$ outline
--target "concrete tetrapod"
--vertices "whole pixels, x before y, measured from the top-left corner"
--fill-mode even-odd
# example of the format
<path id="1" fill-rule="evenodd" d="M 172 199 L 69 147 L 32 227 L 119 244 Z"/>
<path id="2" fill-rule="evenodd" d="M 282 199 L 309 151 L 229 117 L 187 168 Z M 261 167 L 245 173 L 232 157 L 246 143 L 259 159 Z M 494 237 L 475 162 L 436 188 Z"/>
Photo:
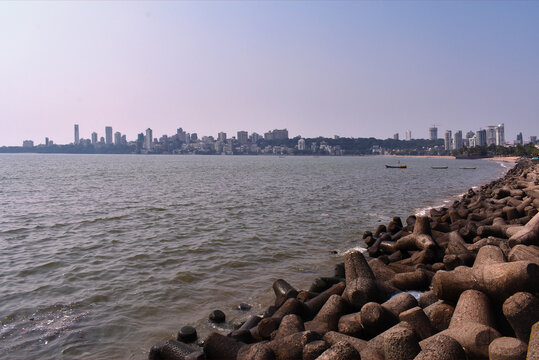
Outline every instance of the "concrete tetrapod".
<path id="1" fill-rule="evenodd" d="M 317 340 L 319 341 L 314 341 L 307 344 L 305 346 L 303 350 L 303 355 L 302 360 L 314 360 L 317 358 L 325 351 L 329 348 L 329 346 L 326 342 L 322 340 Z"/>
<path id="2" fill-rule="evenodd" d="M 493 340 L 501 336 L 499 332 L 490 326 L 495 322 L 494 317 L 491 311 L 489 300 L 484 293 L 474 290 L 466 290 L 461 294 L 450 323 L 449 328 L 433 336 L 422 341 L 420 346 L 423 348 L 427 347 L 430 342 L 438 336 L 443 335 L 448 336 L 456 340 L 465 349 L 467 354 L 473 358 L 477 358 L 488 357 L 488 347 Z"/>
<path id="3" fill-rule="evenodd" d="M 317 360 L 360 360 L 359 354 L 353 346 L 346 342 L 338 342 L 332 346 L 318 357 Z"/>
<path id="4" fill-rule="evenodd" d="M 521 229 L 516 233 L 509 238 L 509 243 L 512 247 L 518 244 L 529 245 L 539 245 L 539 212 Z"/>
<path id="5" fill-rule="evenodd" d="M 462 266 L 452 271 L 438 271 L 434 276 L 432 282 L 433 289 L 437 297 L 444 300 L 455 301 L 462 292 L 468 289 L 473 289 L 481 291 L 502 302 L 510 296 L 519 291 L 524 291 L 533 293 L 539 289 L 539 284 L 536 280 L 539 276 L 539 265 L 526 261 L 516 261 L 514 262 L 489 264 L 480 266 L 476 268 L 470 268 Z"/>
<path id="6" fill-rule="evenodd" d="M 417 216 L 413 230 L 413 233 L 407 236 L 400 238 L 397 242 L 396 246 L 397 250 L 413 250 L 417 249 L 424 250 L 437 247 L 437 245 L 432 237 L 429 218 L 426 216 Z"/>
<path id="7" fill-rule="evenodd" d="M 332 295 L 327 301 L 319 312 L 313 320 L 305 323 L 305 329 L 315 331 L 322 335 L 329 331 L 334 331 L 338 329 L 338 324 L 339 318 L 347 312 L 348 304 L 338 295 Z"/>
<path id="8" fill-rule="evenodd" d="M 489 360 L 521 360 L 525 358 L 527 350 L 527 344 L 520 340 L 516 338 L 508 337 L 501 337 L 494 340 L 489 346 Z"/>
<path id="9" fill-rule="evenodd" d="M 377 286 L 374 275 L 363 255 L 358 251 L 351 251 L 345 254 L 344 259 L 346 278 L 346 287 L 343 296 L 343 298 L 356 308 L 359 309 L 366 303 L 378 298 Z"/>
<path id="10" fill-rule="evenodd" d="M 502 308 L 504 315 L 513 329 L 517 338 L 525 342 L 529 340 L 531 328 L 532 328 L 533 324 L 539 321 L 539 299 L 531 293 L 523 292 L 516 293 L 505 301 Z"/>
<path id="11" fill-rule="evenodd" d="M 425 344 L 422 344 L 422 349 L 420 353 L 413 360 L 459 360 L 466 359 L 466 355 L 461 345 L 454 339 L 448 336 L 442 335 L 437 335 L 439 336 L 434 336 L 432 340 Z"/>

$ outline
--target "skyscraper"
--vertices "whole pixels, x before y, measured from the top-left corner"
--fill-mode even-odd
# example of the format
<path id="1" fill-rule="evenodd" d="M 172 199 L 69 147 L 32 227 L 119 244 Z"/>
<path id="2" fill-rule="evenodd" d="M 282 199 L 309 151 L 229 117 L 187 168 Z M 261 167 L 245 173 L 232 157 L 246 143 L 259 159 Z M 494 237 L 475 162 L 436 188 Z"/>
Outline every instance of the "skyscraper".
<path id="1" fill-rule="evenodd" d="M 180 142 L 187 142 L 187 134 L 182 128 L 178 128 L 177 131 L 177 137 Z"/>
<path id="2" fill-rule="evenodd" d="M 240 144 L 247 144 L 248 140 L 248 132 L 246 131 L 238 131 L 237 134 L 237 139 Z"/>
<path id="3" fill-rule="evenodd" d="M 496 139 L 496 145 L 500 146 L 504 146 L 505 142 L 504 129 L 504 124 L 502 123 L 497 126 L 495 131 Z"/>
<path id="4" fill-rule="evenodd" d="M 399 135 L 400 134 L 396 133 L 393 135 L 393 139 L 395 140 L 399 140 Z"/>
<path id="5" fill-rule="evenodd" d="M 450 150 L 451 148 L 452 135 L 452 131 L 450 130 L 446 130 L 444 135 L 444 146 L 445 150 Z"/>
<path id="6" fill-rule="evenodd" d="M 148 128 L 147 130 L 146 128 L 146 134 L 144 140 L 144 148 L 147 150 L 151 150 L 152 148 L 152 144 L 153 138 L 152 129 Z"/>
<path id="7" fill-rule="evenodd" d="M 113 138 L 112 127 L 108 126 L 106 127 L 105 128 L 105 144 L 110 145 L 113 143 Z"/>
<path id="8" fill-rule="evenodd" d="M 258 141 L 261 137 L 258 133 L 254 132 L 251 135 L 251 139 L 252 143 L 257 143 Z"/>
<path id="9" fill-rule="evenodd" d="M 92 132 L 91 137 L 92 144 L 95 145 L 97 143 L 98 135 L 96 132 Z"/>
<path id="10" fill-rule="evenodd" d="M 227 138 L 227 134 L 224 132 L 219 132 L 218 135 L 218 141 L 220 141 L 225 142 Z"/>
<path id="11" fill-rule="evenodd" d="M 79 134 L 79 126 L 80 125 L 76 124 L 74 126 L 74 144 L 77 145 L 80 143 Z"/>
<path id="12" fill-rule="evenodd" d="M 518 135 L 517 133 L 516 144 L 524 145 L 523 144 L 523 135 L 521 131 Z"/>
<path id="13" fill-rule="evenodd" d="M 463 147 L 463 141 L 462 132 L 461 130 L 454 132 L 453 141 L 453 149 L 456 150 L 457 150 Z"/>
<path id="14" fill-rule="evenodd" d="M 491 125 L 487 127 L 486 134 L 486 142 L 487 146 L 496 144 L 496 126 Z"/>
<path id="15" fill-rule="evenodd" d="M 411 130 L 407 130 L 406 133 L 406 140 L 409 141 L 411 140 Z"/>
<path id="16" fill-rule="evenodd" d="M 438 139 L 437 134 L 437 127 L 433 127 L 429 128 L 429 139 L 432 140 L 436 140 Z"/>
<path id="17" fill-rule="evenodd" d="M 121 143 L 121 137 L 122 137 L 120 132 L 115 132 L 114 137 L 114 144 L 116 145 L 120 145 Z"/>
<path id="18" fill-rule="evenodd" d="M 487 137 L 486 130 L 482 129 L 477 131 L 476 132 L 476 146 L 481 146 L 486 145 L 486 139 Z"/>

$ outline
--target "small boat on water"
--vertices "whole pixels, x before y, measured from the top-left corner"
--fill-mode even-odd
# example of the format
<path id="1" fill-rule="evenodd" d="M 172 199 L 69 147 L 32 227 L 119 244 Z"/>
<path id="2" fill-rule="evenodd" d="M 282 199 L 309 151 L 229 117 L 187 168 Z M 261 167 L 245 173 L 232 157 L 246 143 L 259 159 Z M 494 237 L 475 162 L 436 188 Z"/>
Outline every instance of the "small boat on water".
<path id="1" fill-rule="evenodd" d="M 397 164 L 395 165 L 389 165 L 385 164 L 386 168 L 407 168 L 407 166 L 405 165 L 401 165 L 399 160 L 398 162 L 397 160 Z"/>
<path id="2" fill-rule="evenodd" d="M 475 167 L 459 167 L 459 169 L 470 170 L 474 170 L 477 168 Z"/>
<path id="3" fill-rule="evenodd" d="M 432 166 L 432 169 L 448 169 L 448 166 Z"/>

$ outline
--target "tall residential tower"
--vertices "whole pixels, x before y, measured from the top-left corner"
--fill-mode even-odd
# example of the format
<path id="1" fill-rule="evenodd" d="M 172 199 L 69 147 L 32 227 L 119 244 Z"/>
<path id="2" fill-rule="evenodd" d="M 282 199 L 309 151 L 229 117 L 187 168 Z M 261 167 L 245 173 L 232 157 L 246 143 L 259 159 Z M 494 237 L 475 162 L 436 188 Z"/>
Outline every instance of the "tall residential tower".
<path id="1" fill-rule="evenodd" d="M 106 127 L 105 128 L 105 144 L 110 145 L 113 143 L 113 138 L 112 127 L 108 126 Z"/>

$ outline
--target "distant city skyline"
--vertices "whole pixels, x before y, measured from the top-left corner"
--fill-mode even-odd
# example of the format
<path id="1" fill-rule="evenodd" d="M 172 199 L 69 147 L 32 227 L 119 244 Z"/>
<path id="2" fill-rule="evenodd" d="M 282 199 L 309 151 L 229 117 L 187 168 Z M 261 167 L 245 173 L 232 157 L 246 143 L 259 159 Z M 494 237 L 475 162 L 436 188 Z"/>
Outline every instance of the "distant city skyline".
<path id="1" fill-rule="evenodd" d="M 94 131 L 108 143 L 113 143 L 116 130 L 131 140 L 150 126 L 155 137 L 173 133 L 180 126 L 193 132 L 217 137 L 219 131 L 233 134 L 244 130 L 261 134 L 269 129 L 287 128 L 291 137 L 365 137 L 406 139 L 409 130 L 412 138 L 429 139 L 428 127 L 437 124 L 439 138 L 447 130 L 468 132 L 504 123 L 506 141 L 513 141 L 521 131 L 524 141 L 539 134 L 539 67 L 539 20 L 539 2 L 515 1 L 477 2 L 146 2 L 0 2 L 0 99 L 0 146 L 20 146 L 25 139 L 44 144 L 46 136 L 58 145 L 74 142 L 73 124 L 79 124 L 79 138 L 91 139 Z M 104 126 L 111 126 L 115 132 L 103 133 Z"/>
<path id="2" fill-rule="evenodd" d="M 113 140 L 113 126 L 106 126 L 104 130 L 105 136 L 98 141 L 99 133 L 93 130 L 89 138 L 80 137 L 78 124 L 74 124 L 74 141 L 63 144 L 46 137 L 43 143 L 29 139 L 23 140 L 23 147 L 54 144 L 58 145 L 81 144 L 84 140 L 84 144 L 122 145 L 142 139 L 146 150 L 151 150 L 153 142 L 161 138 L 166 138 L 170 136 L 178 136 L 178 140 L 189 143 L 189 139 L 194 142 L 206 138 L 210 138 L 214 141 L 224 142 L 230 139 L 236 139 L 240 144 L 255 143 L 260 138 L 285 139 L 300 137 L 300 135 L 289 134 L 288 129 L 280 129 L 269 130 L 259 133 L 253 131 L 239 130 L 234 135 L 220 130 L 216 134 L 199 134 L 195 132 L 189 133 L 181 127 L 177 128 L 175 133 L 155 135 L 151 127 L 137 134 L 135 138 L 128 139 L 126 134 L 115 131 Z M 457 150 L 464 146 L 470 147 L 496 144 L 498 146 L 522 144 L 530 142 L 537 143 L 537 135 L 531 135 L 526 139 L 520 130 L 515 139 L 505 139 L 505 124 L 491 125 L 474 130 L 469 130 L 464 137 L 462 129 L 457 129 L 453 136 L 451 129 L 445 130 L 443 138 L 445 150 Z M 399 133 L 395 133 L 390 137 L 377 139 L 387 139 L 411 141 L 416 139 L 435 140 L 440 139 L 437 126 L 432 125 L 428 130 L 428 137 L 413 137 L 410 130 L 405 131 L 405 139 L 400 139 Z M 311 137 L 301 137 L 302 139 L 323 137 L 328 138 L 333 137 L 320 135 Z M 334 138 L 355 138 L 351 136 L 333 135 Z M 358 138 L 369 138 L 367 137 L 354 137 Z"/>

